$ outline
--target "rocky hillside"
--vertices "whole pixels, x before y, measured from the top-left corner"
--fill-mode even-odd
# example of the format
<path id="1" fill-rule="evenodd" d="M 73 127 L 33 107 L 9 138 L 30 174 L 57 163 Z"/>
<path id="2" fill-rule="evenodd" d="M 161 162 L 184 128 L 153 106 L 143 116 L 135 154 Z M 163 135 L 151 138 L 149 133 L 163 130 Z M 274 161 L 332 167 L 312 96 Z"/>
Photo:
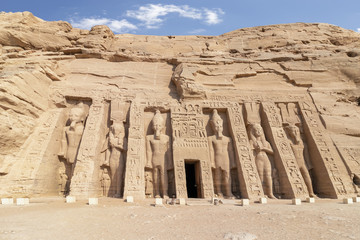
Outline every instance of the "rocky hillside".
<path id="1" fill-rule="evenodd" d="M 360 33 L 327 24 L 298 23 L 257 27 L 241 29 L 218 36 L 146 36 L 126 34 L 116 35 L 106 26 L 95 26 L 90 31 L 73 28 L 69 23 L 61 21 L 48 22 L 38 18 L 27 12 L 22 13 L 0 13 L 0 149 L 0 162 L 6 158 L 12 158 L 21 148 L 36 125 L 40 115 L 47 110 L 63 104 L 56 101 L 52 88 L 58 86 L 80 87 L 86 84 L 94 89 L 99 87 L 108 88 L 139 89 L 145 94 L 158 94 L 179 99 L 185 94 L 200 94 L 204 91 L 211 92 L 217 91 L 229 94 L 243 90 L 274 91 L 280 90 L 295 91 L 308 91 L 312 97 L 326 128 L 333 133 L 333 140 L 343 145 L 350 141 L 360 148 L 360 109 L 359 105 L 360 89 Z M 192 83 L 191 87 L 184 88 L 178 93 L 175 86 L 183 86 L 184 83 Z M 178 81 L 171 81 L 172 74 L 178 76 Z"/>

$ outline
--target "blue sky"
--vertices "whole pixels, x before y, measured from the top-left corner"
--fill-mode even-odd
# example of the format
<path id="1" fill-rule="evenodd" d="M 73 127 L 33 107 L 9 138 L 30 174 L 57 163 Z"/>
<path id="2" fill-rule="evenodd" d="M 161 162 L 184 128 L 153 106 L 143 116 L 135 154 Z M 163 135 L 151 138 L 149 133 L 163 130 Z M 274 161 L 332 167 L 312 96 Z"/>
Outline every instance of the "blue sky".
<path id="1" fill-rule="evenodd" d="M 70 22 L 75 27 L 87 29 L 94 25 L 103 24 L 107 25 L 116 33 L 128 33 L 146 35 L 219 35 L 240 28 L 284 23 L 305 22 L 330 23 L 348 29 L 360 32 L 360 0 L 344 0 L 340 1 L 318 0 L 276 0 L 272 1 L 266 0 L 179 0 L 168 1 L 160 0 L 155 1 L 135 0 L 130 1 L 116 0 L 60 0 L 56 1 L 46 0 L 1 0 L 0 11 L 10 12 L 29 11 L 36 16 L 48 21 L 62 20 Z"/>

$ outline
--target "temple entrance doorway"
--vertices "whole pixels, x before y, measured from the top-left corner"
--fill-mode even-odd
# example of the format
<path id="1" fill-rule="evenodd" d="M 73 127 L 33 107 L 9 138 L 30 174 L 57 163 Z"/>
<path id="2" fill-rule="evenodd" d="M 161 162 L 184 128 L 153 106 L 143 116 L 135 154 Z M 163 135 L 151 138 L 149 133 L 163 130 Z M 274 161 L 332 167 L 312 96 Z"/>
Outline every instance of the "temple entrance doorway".
<path id="1" fill-rule="evenodd" d="M 202 198 L 201 194 L 200 177 L 200 163 L 199 161 L 195 161 L 189 160 L 190 161 L 185 161 L 186 182 L 187 192 L 188 198 Z"/>

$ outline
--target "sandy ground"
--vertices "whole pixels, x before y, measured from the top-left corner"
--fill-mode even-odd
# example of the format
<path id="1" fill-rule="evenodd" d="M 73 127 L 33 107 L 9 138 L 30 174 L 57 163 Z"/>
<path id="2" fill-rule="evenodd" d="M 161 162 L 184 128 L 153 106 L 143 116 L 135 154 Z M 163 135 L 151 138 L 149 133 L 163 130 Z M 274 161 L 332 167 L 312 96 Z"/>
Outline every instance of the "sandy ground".
<path id="1" fill-rule="evenodd" d="M 247 240 L 262 239 L 360 239 L 360 202 L 349 205 L 342 204 L 340 200 L 317 199 L 315 204 L 303 203 L 299 206 L 291 205 L 291 200 L 271 200 L 265 206 L 254 202 L 247 206 L 236 205 L 232 202 L 217 206 L 205 205 L 188 206 L 172 205 L 164 205 L 164 207 L 152 207 L 153 200 L 131 203 L 125 203 L 122 199 L 100 198 L 97 206 L 88 206 L 85 200 L 66 204 L 62 198 L 39 198 L 30 200 L 30 205 L 23 206 L 9 205 L 0 205 L 0 239 L 38 240 L 47 239 L 55 240 L 62 239 L 94 239 L 98 240 L 107 239 L 232 239 Z"/>

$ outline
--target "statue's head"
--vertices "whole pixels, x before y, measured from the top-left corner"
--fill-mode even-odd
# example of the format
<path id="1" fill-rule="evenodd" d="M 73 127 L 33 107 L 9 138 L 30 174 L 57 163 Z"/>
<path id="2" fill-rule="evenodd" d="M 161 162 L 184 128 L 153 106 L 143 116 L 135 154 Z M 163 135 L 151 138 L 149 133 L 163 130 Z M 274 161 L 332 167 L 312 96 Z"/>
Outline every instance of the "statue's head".
<path id="1" fill-rule="evenodd" d="M 298 127 L 294 124 L 289 124 L 289 125 L 284 128 L 287 130 L 287 131 L 290 137 L 294 139 L 295 141 L 299 141 L 300 139 L 300 131 L 299 127 Z"/>
<path id="2" fill-rule="evenodd" d="M 158 139 L 160 138 L 161 132 L 164 127 L 164 120 L 162 116 L 160 111 L 158 110 L 156 110 L 156 112 L 152 120 L 152 123 L 153 129 L 155 133 L 155 138 Z"/>
<path id="3" fill-rule="evenodd" d="M 71 108 L 70 112 L 69 113 L 69 118 L 71 122 L 81 122 L 85 121 L 85 120 L 87 116 L 87 106 L 85 106 L 81 101 L 80 103 L 75 106 L 76 107 Z"/>
<path id="4" fill-rule="evenodd" d="M 213 112 L 212 117 L 210 121 L 213 129 L 219 138 L 223 136 L 223 121 L 219 114 L 218 113 L 216 109 L 214 109 Z"/>
<path id="5" fill-rule="evenodd" d="M 110 130 L 114 136 L 120 136 L 125 134 L 125 130 L 124 125 L 123 123 L 113 123 L 110 128 Z"/>
<path id="6" fill-rule="evenodd" d="M 258 137 L 263 136 L 264 132 L 263 134 L 263 130 L 260 124 L 256 123 L 252 125 L 252 134 L 256 137 Z"/>

